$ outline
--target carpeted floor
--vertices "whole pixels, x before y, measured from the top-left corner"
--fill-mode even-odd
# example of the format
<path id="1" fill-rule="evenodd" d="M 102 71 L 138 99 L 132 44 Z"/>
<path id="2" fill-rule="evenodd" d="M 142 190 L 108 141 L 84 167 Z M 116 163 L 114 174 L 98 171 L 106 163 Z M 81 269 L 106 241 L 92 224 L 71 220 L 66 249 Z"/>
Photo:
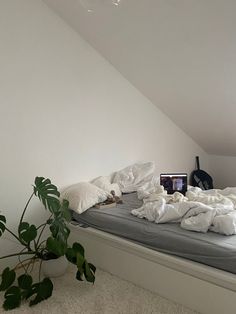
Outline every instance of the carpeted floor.
<path id="1" fill-rule="evenodd" d="M 19 309 L 7 312 L 13 314 L 59 314 L 115 314 L 196 314 L 196 312 L 165 299 L 144 289 L 138 287 L 128 282 L 98 269 L 96 273 L 96 281 L 94 286 L 85 282 L 79 282 L 74 279 L 74 270 L 70 268 L 64 277 L 53 279 L 54 287 L 53 296 L 49 299 L 29 309 L 28 304 L 23 304 Z M 1 293 L 0 301 L 2 301 L 2 295 Z M 5 313 L 1 308 L 0 312 Z"/>

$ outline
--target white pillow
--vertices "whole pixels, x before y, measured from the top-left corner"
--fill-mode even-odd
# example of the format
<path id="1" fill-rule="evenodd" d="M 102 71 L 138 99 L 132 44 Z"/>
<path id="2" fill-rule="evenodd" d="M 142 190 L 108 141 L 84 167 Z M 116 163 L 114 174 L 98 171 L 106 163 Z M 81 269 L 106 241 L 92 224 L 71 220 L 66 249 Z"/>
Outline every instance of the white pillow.
<path id="1" fill-rule="evenodd" d="M 90 183 L 85 182 L 81 182 L 70 186 L 64 190 L 61 194 L 61 198 L 65 199 L 69 201 L 69 208 L 75 211 L 80 214 L 96 204 L 102 202 L 106 200 L 109 194 L 105 191 Z"/>
<path id="2" fill-rule="evenodd" d="M 95 185 L 105 191 L 109 193 L 113 190 L 114 190 L 116 196 L 120 197 L 121 195 L 121 191 L 118 184 L 116 183 L 111 184 L 110 177 L 106 176 L 101 176 L 92 180 L 91 183 Z"/>
<path id="3" fill-rule="evenodd" d="M 127 193 L 125 192 L 130 192 L 137 191 L 137 189 L 145 183 L 151 180 L 154 174 L 155 166 L 153 162 L 144 162 L 142 163 L 137 163 L 133 165 L 127 167 L 119 171 L 114 175 L 113 182 L 118 184 L 122 192 Z"/>

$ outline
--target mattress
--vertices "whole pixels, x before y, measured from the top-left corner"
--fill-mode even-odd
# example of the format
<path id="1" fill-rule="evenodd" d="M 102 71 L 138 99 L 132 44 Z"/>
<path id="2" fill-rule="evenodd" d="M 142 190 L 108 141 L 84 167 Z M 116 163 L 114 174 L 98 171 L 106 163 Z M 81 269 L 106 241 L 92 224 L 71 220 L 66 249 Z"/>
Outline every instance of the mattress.
<path id="1" fill-rule="evenodd" d="M 181 257 L 226 271 L 236 274 L 236 235 L 230 236 L 226 236 L 210 232 L 204 234 L 182 229 L 178 223 L 172 223 L 158 224 L 142 219 L 136 217 L 131 214 L 132 209 L 138 208 L 142 205 L 142 201 L 138 200 L 136 192 L 122 195 L 123 203 L 111 208 L 102 209 L 90 208 L 86 212 L 79 214 L 72 212 L 72 217 L 83 227 L 91 227 L 113 234 L 140 244 L 146 247 L 165 253 Z"/>

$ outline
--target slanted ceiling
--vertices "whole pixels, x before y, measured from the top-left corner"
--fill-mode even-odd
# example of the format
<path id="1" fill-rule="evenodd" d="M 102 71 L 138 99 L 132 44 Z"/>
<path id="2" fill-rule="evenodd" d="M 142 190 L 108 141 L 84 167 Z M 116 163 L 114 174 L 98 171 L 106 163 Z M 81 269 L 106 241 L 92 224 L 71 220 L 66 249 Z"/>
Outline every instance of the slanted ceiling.
<path id="1" fill-rule="evenodd" d="M 197 142 L 209 154 L 236 156 L 236 129 L 235 125 L 236 115 L 236 0 L 121 0 L 119 6 L 112 5 L 110 0 L 43 0 L 111 63 L 117 70 Z M 89 13 L 86 9 L 86 3 L 95 10 Z"/>

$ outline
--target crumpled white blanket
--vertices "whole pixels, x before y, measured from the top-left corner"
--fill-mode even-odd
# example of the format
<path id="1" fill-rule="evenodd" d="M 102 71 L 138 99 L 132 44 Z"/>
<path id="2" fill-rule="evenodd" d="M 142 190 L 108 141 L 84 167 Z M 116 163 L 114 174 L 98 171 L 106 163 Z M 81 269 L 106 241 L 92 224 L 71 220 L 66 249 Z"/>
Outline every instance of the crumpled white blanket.
<path id="1" fill-rule="evenodd" d="M 127 167 L 121 170 L 116 172 L 114 175 L 112 183 L 117 183 L 123 193 L 127 193 L 137 191 L 137 189 L 145 184 L 145 183 L 150 181 L 153 177 L 155 169 L 155 165 L 154 162 L 140 162 Z"/>
<path id="2" fill-rule="evenodd" d="M 143 199 L 148 197 L 153 194 L 167 193 L 166 192 L 163 186 L 159 185 L 159 176 L 157 176 L 153 175 L 151 179 L 145 183 L 140 187 L 137 188 L 137 193 L 138 199 L 142 200 Z"/>
<path id="3" fill-rule="evenodd" d="M 146 184 L 138 190 L 138 197 L 143 200 L 143 206 L 137 209 L 132 210 L 132 214 L 140 218 L 144 218 L 148 220 L 156 223 L 179 222 L 182 228 L 193 231 L 202 232 L 206 232 L 209 230 L 226 235 L 231 235 L 236 234 L 236 213 L 235 209 L 236 203 L 236 188 L 227 188 L 223 190 L 211 190 L 203 191 L 199 188 L 190 187 L 185 197 L 181 193 L 177 192 L 168 196 L 161 186 L 156 183 Z"/>

